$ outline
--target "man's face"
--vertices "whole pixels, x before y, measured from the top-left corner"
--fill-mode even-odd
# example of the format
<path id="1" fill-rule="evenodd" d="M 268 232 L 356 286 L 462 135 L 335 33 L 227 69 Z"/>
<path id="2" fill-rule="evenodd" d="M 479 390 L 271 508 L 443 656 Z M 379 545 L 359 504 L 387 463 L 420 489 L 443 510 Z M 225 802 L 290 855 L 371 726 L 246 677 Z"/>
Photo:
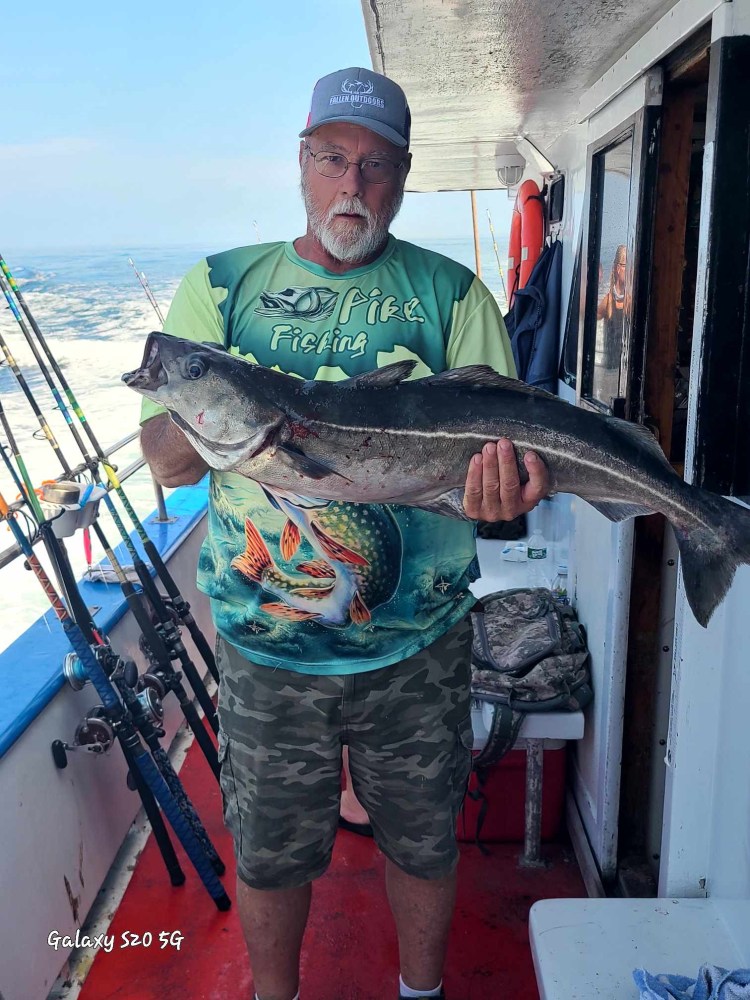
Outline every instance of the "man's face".
<path id="1" fill-rule="evenodd" d="M 405 149 L 396 146 L 368 129 L 347 123 L 321 125 L 306 141 L 313 153 L 328 152 L 338 154 L 356 163 L 371 159 L 387 159 L 396 164 L 407 158 L 407 162 L 385 183 L 369 183 L 364 180 L 358 167 L 351 164 L 343 176 L 333 178 L 321 175 L 303 142 L 300 151 L 302 192 L 311 231 L 328 253 L 336 260 L 353 263 L 366 259 L 380 247 L 386 239 L 391 222 L 400 208 L 408 166 L 408 155 Z"/>

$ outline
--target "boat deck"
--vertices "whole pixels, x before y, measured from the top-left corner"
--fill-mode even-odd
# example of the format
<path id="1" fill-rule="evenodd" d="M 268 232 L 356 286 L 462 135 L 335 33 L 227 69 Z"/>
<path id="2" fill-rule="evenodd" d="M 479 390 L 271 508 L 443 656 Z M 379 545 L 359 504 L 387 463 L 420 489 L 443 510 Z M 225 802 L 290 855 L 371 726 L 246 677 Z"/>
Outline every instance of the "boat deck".
<path id="1" fill-rule="evenodd" d="M 235 905 L 226 913 L 218 913 L 178 845 L 178 853 L 187 877 L 184 886 L 171 888 L 152 835 L 140 856 L 127 889 L 108 930 L 115 943 L 110 953 L 99 950 L 79 995 L 80 1000 L 161 1000 L 164 996 L 206 1000 L 250 1000 L 252 977 Z M 445 983 L 449 1000 L 497 1000 L 502 996 L 531 1000 L 538 998 L 528 938 L 528 914 L 532 903 L 541 898 L 586 896 L 572 850 L 559 842 L 543 846 L 550 867 L 531 870 L 518 867 L 521 844 L 490 844 L 487 857 L 473 844 L 463 844 L 457 911 L 452 933 Z M 302 958 L 302 1000 L 393 1000 L 398 973 L 397 944 L 383 885 L 384 858 L 372 841 L 348 832 L 339 832 L 330 871 L 317 882 Z M 184 783 L 228 869 L 223 881 L 234 901 L 234 866 L 230 839 L 222 824 L 220 794 L 196 745 L 191 746 L 180 774 Z M 151 945 L 122 946 L 123 934 L 144 936 L 148 931 L 154 936 Z M 160 941 L 160 932 L 178 931 L 183 937 L 179 950 Z"/>

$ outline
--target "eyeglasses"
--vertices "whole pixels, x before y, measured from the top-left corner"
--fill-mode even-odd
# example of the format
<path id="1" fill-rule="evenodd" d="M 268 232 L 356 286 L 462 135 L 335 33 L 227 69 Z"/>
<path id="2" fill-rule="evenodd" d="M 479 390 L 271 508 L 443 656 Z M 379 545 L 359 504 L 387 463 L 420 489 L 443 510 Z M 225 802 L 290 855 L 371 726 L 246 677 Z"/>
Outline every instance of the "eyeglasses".
<path id="1" fill-rule="evenodd" d="M 345 175 L 350 165 L 358 167 L 363 180 L 370 184 L 383 184 L 393 180 L 403 164 L 404 159 L 397 163 L 385 157 L 370 157 L 359 162 L 349 160 L 341 154 L 325 150 L 315 153 L 306 141 L 304 146 L 314 161 L 316 170 L 321 175 L 331 178 L 338 178 Z"/>

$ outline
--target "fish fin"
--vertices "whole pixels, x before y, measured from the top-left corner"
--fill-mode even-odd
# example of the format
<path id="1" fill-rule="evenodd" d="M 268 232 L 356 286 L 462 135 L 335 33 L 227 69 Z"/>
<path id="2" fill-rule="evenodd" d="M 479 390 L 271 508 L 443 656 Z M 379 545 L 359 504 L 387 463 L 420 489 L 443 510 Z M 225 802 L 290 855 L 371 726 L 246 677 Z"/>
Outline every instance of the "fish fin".
<path id="1" fill-rule="evenodd" d="M 257 572 L 257 568 L 253 562 L 247 559 L 243 554 L 234 558 L 231 563 L 231 568 L 237 570 L 244 576 L 254 582 L 260 583 L 261 579 Z"/>
<path id="2" fill-rule="evenodd" d="M 371 621 L 371 614 L 363 600 L 358 590 L 354 594 L 350 603 L 349 611 L 351 619 L 356 625 L 364 625 Z"/>
<path id="3" fill-rule="evenodd" d="M 730 586 L 738 566 L 750 564 L 750 511 L 732 501 L 700 489 L 693 493 L 693 502 L 697 501 L 701 520 L 694 526 L 690 524 L 672 525 L 680 552 L 680 562 L 686 597 L 697 621 L 705 627 Z"/>
<path id="4" fill-rule="evenodd" d="M 234 558 L 231 563 L 231 567 L 239 570 L 242 574 L 255 582 L 261 583 L 263 571 L 273 566 L 273 561 L 266 545 L 260 534 L 250 518 L 246 518 L 245 525 L 246 548 L 244 554 Z"/>
<path id="5" fill-rule="evenodd" d="M 368 566 L 371 564 L 361 554 L 349 548 L 322 530 L 314 521 L 311 525 L 312 530 L 328 558 L 341 562 L 359 566 Z"/>
<path id="6" fill-rule="evenodd" d="M 628 437 L 650 456 L 659 460 L 664 468 L 675 474 L 674 470 L 655 436 L 646 426 L 614 417 L 608 417 L 608 422 L 616 422 L 618 432 Z"/>
<path id="7" fill-rule="evenodd" d="M 557 399 L 559 398 L 548 391 L 528 385 L 518 380 L 502 375 L 490 366 L 481 364 L 467 366 L 450 370 L 423 378 L 418 382 L 433 387 L 500 388 L 504 388 L 523 393 Z"/>
<path id="8" fill-rule="evenodd" d="M 408 504 L 427 511 L 456 519 L 469 520 L 474 520 L 465 513 L 463 506 L 464 491 L 460 487 L 434 498 L 422 501 L 409 499 Z"/>
<path id="9" fill-rule="evenodd" d="M 277 445 L 276 454 L 285 464 L 301 474 L 313 479 L 321 479 L 331 476 L 338 476 L 347 482 L 352 481 L 329 466 L 307 455 L 301 450 L 287 444 Z"/>
<path id="10" fill-rule="evenodd" d="M 620 502 L 614 501 L 594 500 L 583 498 L 593 507 L 609 520 L 613 522 L 619 522 L 643 515 L 654 514 L 653 508 L 633 503 Z"/>
<path id="11" fill-rule="evenodd" d="M 395 362 L 378 369 L 352 377 L 339 383 L 343 387 L 358 388 L 390 388 L 405 380 L 413 371 L 417 364 L 417 360 L 405 360 Z"/>
<path id="12" fill-rule="evenodd" d="M 315 578 L 335 578 L 335 570 L 328 563 L 323 560 L 315 560 L 297 564 L 296 569 Z"/>
<path id="13" fill-rule="evenodd" d="M 330 582 L 324 586 L 297 586 L 290 588 L 290 593 L 299 597 L 311 599 L 323 599 L 329 596 L 334 586 L 334 582 Z"/>
<path id="14" fill-rule="evenodd" d="M 280 542 L 280 549 L 284 560 L 289 561 L 295 554 L 300 544 L 301 534 L 298 526 L 288 519 L 282 531 Z"/>
<path id="15" fill-rule="evenodd" d="M 293 621 L 300 621 L 314 619 L 321 617 L 320 613 L 306 611 L 278 602 L 272 602 L 261 605 L 260 609 L 275 617 Z"/>

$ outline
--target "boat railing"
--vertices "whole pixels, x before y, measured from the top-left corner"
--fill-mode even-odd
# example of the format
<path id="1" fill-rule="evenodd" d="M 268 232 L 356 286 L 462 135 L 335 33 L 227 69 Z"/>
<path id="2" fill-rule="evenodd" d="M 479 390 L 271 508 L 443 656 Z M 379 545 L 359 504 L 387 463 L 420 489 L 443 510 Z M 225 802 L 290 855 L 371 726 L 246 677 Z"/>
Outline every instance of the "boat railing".
<path id="1" fill-rule="evenodd" d="M 105 457 L 115 472 L 120 483 L 124 482 L 146 465 L 145 459 L 140 455 L 121 470 L 111 460 L 114 455 L 134 442 L 139 436 L 141 430 L 137 429 L 115 442 L 110 448 L 104 450 Z M 157 516 L 153 519 L 158 522 L 165 522 L 169 521 L 163 489 L 152 476 L 152 481 L 157 511 Z M 21 548 L 15 543 L 0 552 L 0 571 L 6 567 L 22 554 Z M 62 474 L 55 478 L 56 482 L 73 478 L 86 472 L 90 467 L 90 463 L 81 463 L 70 471 Z M 109 492 L 113 488 L 110 482 L 101 482 L 101 486 Z M 10 505 L 12 509 L 17 508 L 20 503 Z M 40 540 L 38 536 L 31 544 L 35 544 Z"/>

